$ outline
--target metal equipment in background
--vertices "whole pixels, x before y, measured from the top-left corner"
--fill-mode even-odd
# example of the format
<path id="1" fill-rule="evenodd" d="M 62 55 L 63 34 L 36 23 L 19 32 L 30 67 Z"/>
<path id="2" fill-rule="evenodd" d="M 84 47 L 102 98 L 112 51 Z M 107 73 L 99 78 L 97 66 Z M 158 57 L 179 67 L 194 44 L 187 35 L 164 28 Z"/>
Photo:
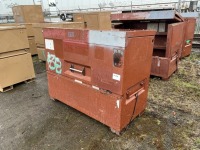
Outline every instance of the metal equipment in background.
<path id="1" fill-rule="evenodd" d="M 111 1 L 100 1 L 88 0 L 87 2 L 80 0 L 68 0 L 66 4 L 63 1 L 59 0 L 50 0 L 46 1 L 42 0 L 37 1 L 29 0 L 16 0 L 8 1 L 4 0 L 6 1 L 0 2 L 0 7 L 3 7 L 0 11 L 0 15 L 3 16 L 7 16 L 7 14 L 12 15 L 11 10 L 12 6 L 23 5 L 31 5 L 35 4 L 38 5 L 42 5 L 43 11 L 45 15 L 46 20 L 49 21 L 60 21 L 60 19 L 64 21 L 68 20 L 71 21 L 72 19 L 71 17 L 73 13 L 81 12 L 102 11 L 110 11 L 114 12 L 123 11 L 132 11 L 130 12 L 145 10 L 164 10 L 168 9 L 175 10 L 180 10 L 181 8 L 181 12 L 194 12 L 199 11 L 199 5 L 197 0 L 189 0 L 181 1 L 181 3 L 180 3 L 173 1 L 149 1 L 133 1 L 129 0 L 123 1 L 125 0 Z M 6 20 L 0 20 L 0 22 L 6 23 Z"/>
<path id="2" fill-rule="evenodd" d="M 193 48 L 198 48 L 199 50 L 200 46 L 200 34 L 196 34 L 195 33 L 194 38 L 192 45 Z"/>
<path id="3" fill-rule="evenodd" d="M 119 24 L 114 26 L 114 28 L 119 29 L 133 29 L 131 30 L 138 29 L 149 29 L 154 30 L 157 32 L 155 38 L 153 54 L 151 70 L 151 75 L 154 75 L 160 77 L 165 80 L 167 79 L 177 70 L 178 66 L 179 56 L 181 52 L 182 48 L 182 44 L 184 33 L 184 19 L 174 10 L 166 10 L 162 11 L 145 11 L 141 12 L 129 13 L 111 14 L 111 20 L 116 23 L 121 23 Z"/>

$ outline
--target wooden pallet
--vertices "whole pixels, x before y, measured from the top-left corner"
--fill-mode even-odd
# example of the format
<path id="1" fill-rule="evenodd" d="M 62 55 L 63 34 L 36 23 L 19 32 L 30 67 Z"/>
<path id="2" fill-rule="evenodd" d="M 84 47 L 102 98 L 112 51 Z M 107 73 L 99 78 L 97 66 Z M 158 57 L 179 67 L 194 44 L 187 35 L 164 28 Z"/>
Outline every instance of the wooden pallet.
<path id="1" fill-rule="evenodd" d="M 7 92 L 13 89 L 13 85 L 10 86 L 2 88 L 0 88 L 0 92 Z"/>
<path id="2" fill-rule="evenodd" d="M 4 93 L 9 91 L 13 89 L 14 89 L 14 85 L 19 84 L 17 83 L 3 88 L 0 88 L 0 92 Z M 19 83 L 25 83 L 26 84 L 30 83 L 34 81 L 34 77 L 33 79 L 29 79 L 21 82 Z"/>
<path id="3" fill-rule="evenodd" d="M 29 79 L 23 82 L 27 83 L 25 84 L 30 83 L 34 81 L 34 77 L 33 79 Z"/>

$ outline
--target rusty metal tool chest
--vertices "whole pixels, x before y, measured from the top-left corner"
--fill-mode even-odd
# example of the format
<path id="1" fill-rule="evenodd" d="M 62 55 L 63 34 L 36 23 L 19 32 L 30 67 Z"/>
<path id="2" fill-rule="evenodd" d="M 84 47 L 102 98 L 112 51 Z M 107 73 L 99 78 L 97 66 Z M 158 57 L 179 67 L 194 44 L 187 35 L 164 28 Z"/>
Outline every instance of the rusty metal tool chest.
<path id="1" fill-rule="evenodd" d="M 45 28 L 43 32 L 45 40 L 45 44 L 47 59 L 47 69 L 49 88 L 49 93 L 51 98 L 56 99 L 80 111 L 110 127 L 114 131 L 119 132 L 124 128 L 137 116 L 143 112 L 146 106 L 149 80 L 153 46 L 155 31 L 121 31 L 115 30 L 109 31 L 74 29 Z"/>

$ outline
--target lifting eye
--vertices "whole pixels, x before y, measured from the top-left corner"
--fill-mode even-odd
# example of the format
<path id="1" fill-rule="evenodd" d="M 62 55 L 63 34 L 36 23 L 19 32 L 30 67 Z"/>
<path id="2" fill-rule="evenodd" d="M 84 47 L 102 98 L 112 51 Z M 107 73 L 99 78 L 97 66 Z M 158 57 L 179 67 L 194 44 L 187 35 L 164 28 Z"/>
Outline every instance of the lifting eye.
<path id="1" fill-rule="evenodd" d="M 121 67 L 123 63 L 122 60 L 123 55 L 123 51 L 121 50 L 114 49 L 113 60 L 114 66 L 117 67 Z"/>

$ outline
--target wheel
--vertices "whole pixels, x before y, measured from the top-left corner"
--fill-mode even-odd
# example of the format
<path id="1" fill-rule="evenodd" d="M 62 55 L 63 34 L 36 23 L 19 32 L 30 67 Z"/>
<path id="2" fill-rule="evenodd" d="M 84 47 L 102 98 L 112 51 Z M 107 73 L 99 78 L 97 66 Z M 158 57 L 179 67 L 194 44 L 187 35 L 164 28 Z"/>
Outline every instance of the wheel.
<path id="1" fill-rule="evenodd" d="M 66 19 L 66 18 L 65 14 L 61 14 L 60 17 L 61 20 L 65 21 Z"/>

